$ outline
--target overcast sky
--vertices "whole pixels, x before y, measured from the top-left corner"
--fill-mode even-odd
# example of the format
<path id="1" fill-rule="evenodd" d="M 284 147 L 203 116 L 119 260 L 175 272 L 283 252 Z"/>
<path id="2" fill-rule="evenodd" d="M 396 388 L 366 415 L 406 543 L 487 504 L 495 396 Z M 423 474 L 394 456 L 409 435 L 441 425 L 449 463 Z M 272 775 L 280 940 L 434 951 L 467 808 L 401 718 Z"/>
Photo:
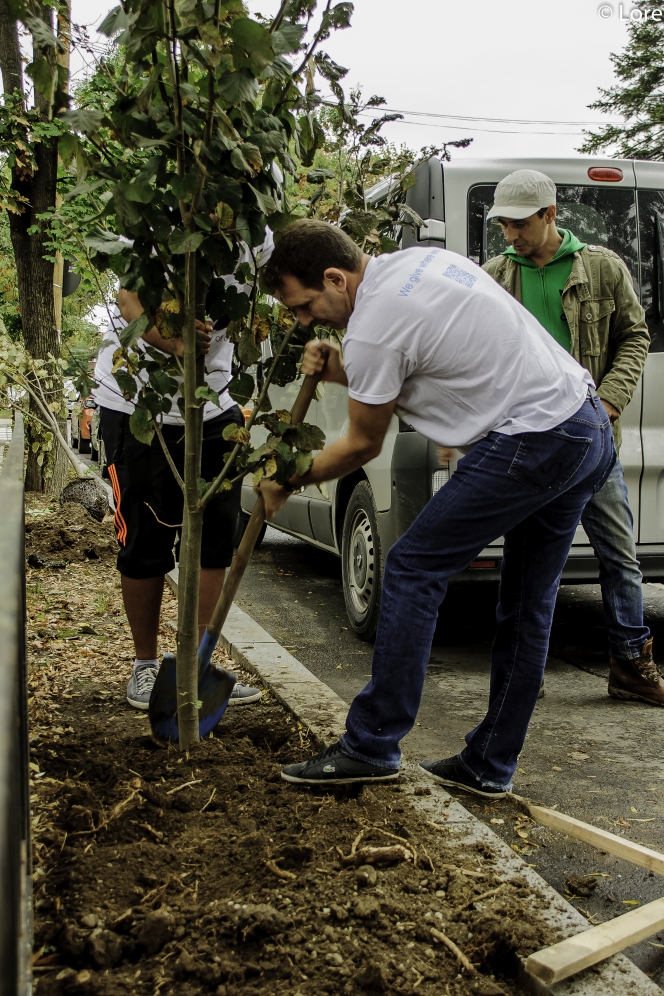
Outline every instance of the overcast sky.
<path id="1" fill-rule="evenodd" d="M 487 120 L 471 121 L 439 119 L 407 115 L 408 121 L 390 124 L 384 133 L 392 140 L 416 148 L 464 137 L 474 138 L 471 147 L 454 155 L 479 157 L 500 156 L 570 156 L 582 141 L 581 124 L 550 124 L 545 122 L 592 122 L 602 118 L 586 106 L 597 97 L 599 87 L 609 87 L 614 80 L 609 54 L 623 49 L 628 37 L 625 20 L 633 4 L 590 0 L 557 0 L 556 4 L 525 0 L 356 0 L 352 28 L 338 32 L 323 46 L 333 59 L 349 69 L 344 86 L 360 84 L 366 95 L 375 94 L 385 97 L 389 108 L 401 111 L 491 119 L 524 119 L 541 123 L 523 124 Z M 100 6 L 98 0 L 73 0 L 73 20 L 90 26 L 91 34 L 112 4 Z M 279 7 L 278 0 L 249 0 L 250 9 L 269 15 Z M 71 69 L 81 72 L 81 62 L 74 57 Z"/>

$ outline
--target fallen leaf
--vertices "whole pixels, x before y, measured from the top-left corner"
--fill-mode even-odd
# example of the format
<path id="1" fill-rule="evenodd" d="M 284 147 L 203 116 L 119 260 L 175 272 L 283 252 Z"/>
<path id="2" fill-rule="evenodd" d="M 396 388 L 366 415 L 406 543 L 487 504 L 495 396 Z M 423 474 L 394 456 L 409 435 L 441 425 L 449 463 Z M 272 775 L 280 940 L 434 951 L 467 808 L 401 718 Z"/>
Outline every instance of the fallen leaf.
<path id="1" fill-rule="evenodd" d="M 626 905 L 631 905 L 635 906 L 640 904 L 640 901 L 636 900 L 623 900 L 622 903 Z"/>
<path id="2" fill-rule="evenodd" d="M 638 812 L 634 807 L 630 807 L 630 811 L 635 814 Z"/>
<path id="3" fill-rule="evenodd" d="M 501 818 L 492 818 L 490 822 L 493 824 L 498 825 L 503 825 L 505 821 Z"/>
<path id="4" fill-rule="evenodd" d="M 589 759 L 589 755 L 581 752 L 574 751 L 567 756 L 578 761 L 583 761 Z"/>
<path id="5" fill-rule="evenodd" d="M 562 771 L 562 768 L 558 766 L 553 766 L 553 770 L 556 771 Z"/>

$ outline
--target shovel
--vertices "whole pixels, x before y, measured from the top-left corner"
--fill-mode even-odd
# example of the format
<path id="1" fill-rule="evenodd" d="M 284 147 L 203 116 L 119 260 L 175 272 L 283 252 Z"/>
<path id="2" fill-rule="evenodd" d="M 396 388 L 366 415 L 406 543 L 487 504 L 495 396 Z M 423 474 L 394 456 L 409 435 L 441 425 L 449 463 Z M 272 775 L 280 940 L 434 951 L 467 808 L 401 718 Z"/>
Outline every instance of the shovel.
<path id="1" fill-rule="evenodd" d="M 234 675 L 211 661 L 229 611 L 248 564 L 265 519 L 264 497 L 259 494 L 211 619 L 202 638 L 198 653 L 199 690 L 199 736 L 205 737 L 221 720 L 237 680 Z M 179 738 L 177 709 L 176 658 L 174 654 L 165 654 L 151 693 L 148 712 L 153 736 L 158 742 L 177 742 Z M 291 412 L 291 422 L 295 425 L 303 421 L 313 399 L 321 374 L 305 377 Z"/>

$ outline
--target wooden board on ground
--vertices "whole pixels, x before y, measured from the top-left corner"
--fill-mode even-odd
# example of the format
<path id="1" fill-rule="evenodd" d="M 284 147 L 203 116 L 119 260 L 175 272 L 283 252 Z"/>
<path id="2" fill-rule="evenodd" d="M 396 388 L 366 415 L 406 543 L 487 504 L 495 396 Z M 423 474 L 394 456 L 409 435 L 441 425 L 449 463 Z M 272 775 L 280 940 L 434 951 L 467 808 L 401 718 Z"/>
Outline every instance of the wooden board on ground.
<path id="1" fill-rule="evenodd" d="M 607 922 L 598 925 L 530 955 L 526 962 L 526 971 L 550 985 L 554 984 L 656 933 L 664 927 L 664 897 Z"/>
<path id="2" fill-rule="evenodd" d="M 514 797 L 517 804 L 529 814 L 532 819 L 541 824 L 560 831 L 570 836 L 653 872 L 664 875 L 664 854 L 618 836 L 551 809 L 539 806 L 522 797 Z"/>

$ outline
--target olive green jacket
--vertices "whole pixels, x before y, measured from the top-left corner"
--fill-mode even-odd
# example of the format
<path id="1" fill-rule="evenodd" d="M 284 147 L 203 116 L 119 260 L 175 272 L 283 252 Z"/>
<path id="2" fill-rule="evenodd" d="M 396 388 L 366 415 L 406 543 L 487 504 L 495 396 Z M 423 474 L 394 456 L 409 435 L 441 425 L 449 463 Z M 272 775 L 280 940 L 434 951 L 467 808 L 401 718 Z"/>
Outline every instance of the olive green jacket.
<path id="1" fill-rule="evenodd" d="M 612 405 L 621 413 L 632 398 L 644 368 L 650 340 L 643 308 L 639 302 L 627 267 L 617 254 L 604 247 L 588 245 L 574 253 L 571 271 L 562 294 L 562 305 L 571 333 L 571 354 L 592 376 L 600 397 Z M 521 301 L 521 266 L 508 256 L 500 255 L 486 262 L 483 268 L 517 300 Z M 620 418 L 612 424 L 616 446 L 621 444 Z"/>

